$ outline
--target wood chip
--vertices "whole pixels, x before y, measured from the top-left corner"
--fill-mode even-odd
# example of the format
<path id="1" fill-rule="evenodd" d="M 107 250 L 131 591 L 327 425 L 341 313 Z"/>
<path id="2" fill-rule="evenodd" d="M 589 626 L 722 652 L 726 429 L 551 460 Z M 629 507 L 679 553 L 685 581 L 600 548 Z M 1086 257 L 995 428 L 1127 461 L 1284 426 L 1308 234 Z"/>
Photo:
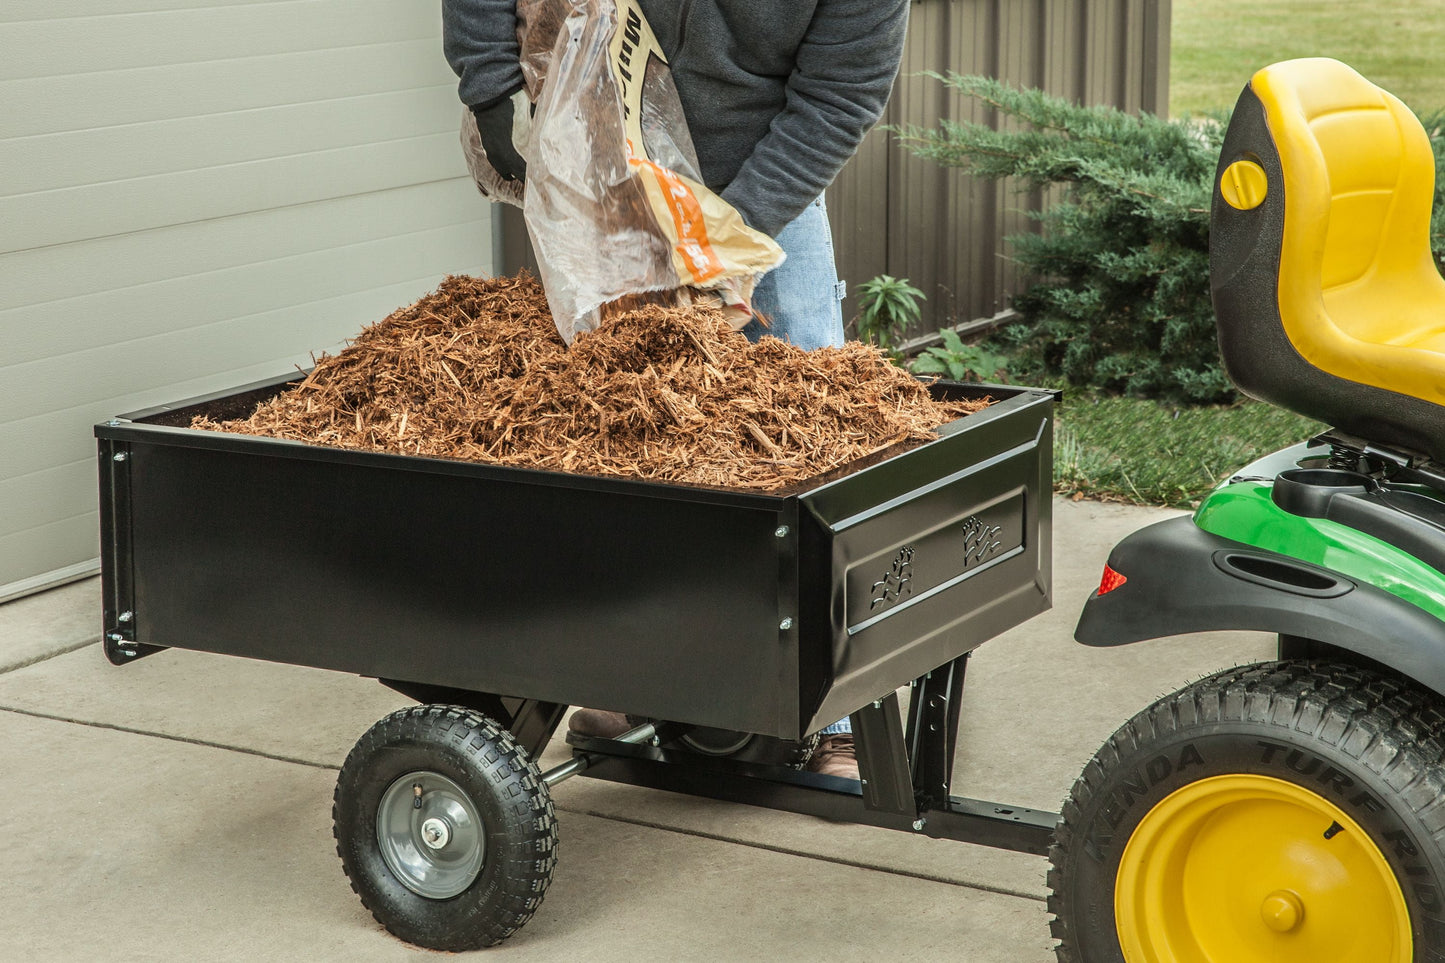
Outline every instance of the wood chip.
<path id="1" fill-rule="evenodd" d="M 710 307 L 679 308 L 647 303 L 611 316 L 568 349 L 557 335 L 540 287 L 526 274 L 493 279 L 449 276 L 438 290 L 366 329 L 340 354 L 320 357 L 303 382 L 261 404 L 248 419 L 216 423 L 199 417 L 192 426 L 343 447 L 740 489 L 773 491 L 827 473 L 888 446 L 927 442 L 938 426 L 985 407 L 989 401 L 937 403 L 922 384 L 867 344 L 804 351 L 769 336 L 752 345 Z"/>

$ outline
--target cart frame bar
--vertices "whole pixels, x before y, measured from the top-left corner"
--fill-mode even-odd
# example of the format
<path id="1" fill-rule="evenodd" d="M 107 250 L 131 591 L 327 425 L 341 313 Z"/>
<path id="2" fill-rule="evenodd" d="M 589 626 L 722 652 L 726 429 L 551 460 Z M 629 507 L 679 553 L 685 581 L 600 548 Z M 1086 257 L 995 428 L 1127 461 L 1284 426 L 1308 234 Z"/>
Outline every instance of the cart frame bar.
<path id="1" fill-rule="evenodd" d="M 914 681 L 906 733 L 896 692 L 851 714 L 861 780 L 735 762 L 727 759 L 571 734 L 566 741 L 589 762 L 583 775 L 616 782 L 874 826 L 1042 856 L 1048 855 L 1059 813 L 950 795 L 962 688 L 968 658 L 966 654 Z M 665 742 L 671 735 L 666 724 L 659 726 L 659 738 Z"/>
<path id="2" fill-rule="evenodd" d="M 1036 855 L 1048 855 L 1059 813 L 951 795 L 962 692 L 969 655 L 965 654 L 913 681 L 906 730 L 896 692 L 851 714 L 861 781 L 732 760 L 643 744 L 569 734 L 567 740 L 581 764 L 566 773 L 645 787 L 816 816 L 834 821 L 858 823 Z M 421 702 L 458 705 L 484 712 L 510 731 L 533 760 L 539 759 L 569 707 L 559 704 L 383 679 L 385 685 Z M 661 721 L 655 725 L 656 743 L 674 742 L 693 727 Z"/>

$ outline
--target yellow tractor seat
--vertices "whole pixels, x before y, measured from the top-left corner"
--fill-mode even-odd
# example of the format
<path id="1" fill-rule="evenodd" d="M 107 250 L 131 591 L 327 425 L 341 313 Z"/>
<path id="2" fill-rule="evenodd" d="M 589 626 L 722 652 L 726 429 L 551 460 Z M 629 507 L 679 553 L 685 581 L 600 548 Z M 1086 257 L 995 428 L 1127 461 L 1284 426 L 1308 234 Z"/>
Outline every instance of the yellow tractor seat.
<path id="1" fill-rule="evenodd" d="M 1399 100 L 1338 61 L 1316 58 L 1287 61 L 1258 70 L 1241 95 L 1224 142 L 1211 210 L 1211 282 L 1223 359 L 1228 373 L 1244 393 L 1307 415 L 1370 442 L 1408 448 L 1445 460 L 1445 286 L 1428 245 L 1435 161 L 1425 129 Z"/>

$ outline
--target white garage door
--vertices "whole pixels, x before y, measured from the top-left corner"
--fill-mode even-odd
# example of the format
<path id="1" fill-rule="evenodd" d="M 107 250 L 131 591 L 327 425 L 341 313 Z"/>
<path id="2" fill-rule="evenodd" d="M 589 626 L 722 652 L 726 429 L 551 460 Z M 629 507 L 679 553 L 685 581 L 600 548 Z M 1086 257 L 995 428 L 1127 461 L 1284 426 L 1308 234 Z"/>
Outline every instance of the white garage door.
<path id="1" fill-rule="evenodd" d="M 461 109 L 441 51 L 439 3 L 414 0 L 5 0 L 0 6 L 0 600 L 95 571 L 98 551 L 93 424 L 111 415 L 280 374 L 430 289 L 447 273 L 491 270 L 489 211 L 466 178 L 455 132 Z"/>

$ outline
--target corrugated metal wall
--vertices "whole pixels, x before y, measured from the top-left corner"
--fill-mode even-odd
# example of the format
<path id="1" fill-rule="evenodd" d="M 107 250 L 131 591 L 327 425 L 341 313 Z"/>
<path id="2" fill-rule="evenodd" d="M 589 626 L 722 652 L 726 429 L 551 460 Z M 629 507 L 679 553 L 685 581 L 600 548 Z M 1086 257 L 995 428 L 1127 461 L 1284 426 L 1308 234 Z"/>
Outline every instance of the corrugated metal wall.
<path id="1" fill-rule="evenodd" d="M 937 80 L 917 75 L 925 71 L 989 75 L 1084 102 L 1109 104 L 1131 111 L 1167 113 L 1170 0 L 918 0 L 912 4 L 908 48 L 884 124 L 934 126 L 942 119 L 997 123 L 992 111 L 951 93 Z M 909 334 L 930 331 L 944 324 L 991 316 L 1007 308 L 1020 280 L 1005 253 L 1004 237 L 1030 229 L 1026 210 L 1039 208 L 1042 198 L 1003 185 L 977 181 L 906 153 L 887 132 L 875 130 L 829 191 L 828 200 L 841 276 L 850 282 L 850 297 L 857 285 L 879 274 L 907 277 L 928 296 L 922 323 Z M 853 301 L 845 302 L 845 317 L 852 314 Z"/>
<path id="2" fill-rule="evenodd" d="M 444 273 L 491 269 L 489 213 L 466 174 L 455 131 L 462 111 L 441 49 L 439 4 L 375 0 L 4 0 L 0 14 L 0 599 L 94 570 L 97 540 L 93 423 L 116 414 L 284 372 L 435 286 Z"/>

